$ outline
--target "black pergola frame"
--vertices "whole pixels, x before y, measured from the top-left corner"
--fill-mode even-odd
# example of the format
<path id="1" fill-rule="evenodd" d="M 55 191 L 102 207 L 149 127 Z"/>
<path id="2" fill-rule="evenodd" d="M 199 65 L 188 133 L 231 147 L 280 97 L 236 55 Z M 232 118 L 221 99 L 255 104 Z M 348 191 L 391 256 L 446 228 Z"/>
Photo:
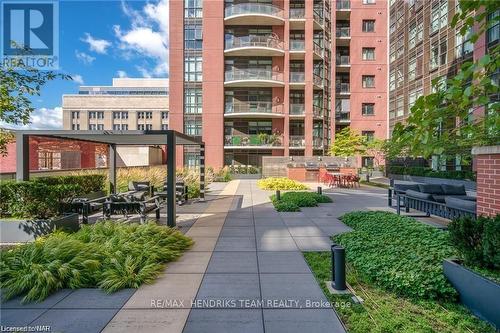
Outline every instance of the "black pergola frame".
<path id="1" fill-rule="evenodd" d="M 118 131 L 106 130 L 102 131 L 68 130 L 21 130 L 16 132 L 16 179 L 19 181 L 25 181 L 29 180 L 30 171 L 29 140 L 30 136 L 89 142 L 108 145 L 109 149 L 109 163 L 108 165 L 110 193 L 116 193 L 116 147 L 120 145 L 127 146 L 147 146 L 166 145 L 167 151 L 167 226 L 172 227 L 176 227 L 176 145 L 196 145 L 200 146 L 200 185 L 201 199 L 203 199 L 204 193 L 205 168 L 204 163 L 204 152 L 205 144 L 200 138 L 189 136 L 173 130 L 155 130 L 141 131 L 137 130 L 125 131 Z"/>

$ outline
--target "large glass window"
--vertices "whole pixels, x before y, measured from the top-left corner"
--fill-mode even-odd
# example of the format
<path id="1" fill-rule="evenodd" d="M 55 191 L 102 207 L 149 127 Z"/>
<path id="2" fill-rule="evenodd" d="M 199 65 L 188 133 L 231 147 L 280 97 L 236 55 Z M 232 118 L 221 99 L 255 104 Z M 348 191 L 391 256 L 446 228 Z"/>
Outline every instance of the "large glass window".
<path id="1" fill-rule="evenodd" d="M 423 88 L 421 87 L 417 87 L 409 92 L 408 108 L 409 112 L 413 106 L 418 98 L 423 95 Z"/>
<path id="2" fill-rule="evenodd" d="M 201 50 L 202 48 L 202 25 L 198 24 L 192 24 L 188 25 L 185 25 L 184 33 L 184 37 L 185 49 L 197 49 Z"/>
<path id="3" fill-rule="evenodd" d="M 488 14 L 488 23 L 492 25 L 487 29 L 487 40 L 488 44 L 491 44 L 497 42 L 500 38 L 500 24 L 498 19 L 499 13 L 500 15 L 500 10 L 498 10 L 493 13 Z"/>
<path id="4" fill-rule="evenodd" d="M 201 55 L 199 56 L 186 56 L 184 65 L 185 67 L 185 81 L 191 81 L 198 82 L 202 81 L 202 59 Z"/>
<path id="5" fill-rule="evenodd" d="M 369 116 L 374 115 L 374 111 L 375 103 L 362 103 L 362 115 L 365 116 Z"/>
<path id="6" fill-rule="evenodd" d="M 188 135 L 197 136 L 201 136 L 202 134 L 202 120 L 200 119 L 186 119 L 184 122 L 184 133 Z"/>
<path id="7" fill-rule="evenodd" d="M 396 117 L 400 117 L 404 115 L 404 96 L 399 96 L 396 100 Z"/>
<path id="8" fill-rule="evenodd" d="M 473 44 L 470 40 L 471 34 L 472 36 L 472 31 L 467 32 L 465 36 L 462 36 L 459 31 L 458 31 L 456 35 L 456 57 L 458 58 L 471 54 L 473 51 Z"/>
<path id="9" fill-rule="evenodd" d="M 448 17 L 448 0 L 441 0 L 435 2 L 432 7 L 431 11 L 430 26 L 430 35 L 437 31 L 441 28 L 443 28 L 447 25 Z"/>
<path id="10" fill-rule="evenodd" d="M 362 31 L 365 32 L 374 32 L 375 22 L 375 20 L 363 20 L 362 23 Z"/>
<path id="11" fill-rule="evenodd" d="M 202 0 L 185 0 L 185 18 L 201 18 L 202 16 Z"/>
<path id="12" fill-rule="evenodd" d="M 443 65 L 447 63 L 447 42 L 446 38 L 444 38 L 440 40 L 436 38 L 436 39 L 431 42 L 430 55 L 430 70 L 435 70 L 438 66 Z"/>
<path id="13" fill-rule="evenodd" d="M 375 86 L 375 76 L 373 75 L 363 75 L 362 78 L 362 87 L 365 88 L 374 88 Z"/>
<path id="14" fill-rule="evenodd" d="M 375 48 L 369 47 L 363 47 L 362 50 L 362 60 L 375 60 Z"/>
<path id="15" fill-rule="evenodd" d="M 421 18 L 417 20 L 417 21 L 410 25 L 409 31 L 408 40 L 409 49 L 411 49 L 421 42 L 423 38 L 423 22 L 422 18 Z"/>
<path id="16" fill-rule="evenodd" d="M 396 87 L 396 78 L 395 71 L 394 69 L 390 71 L 389 86 L 390 91 L 393 91 Z"/>
<path id="17" fill-rule="evenodd" d="M 202 89 L 200 88 L 185 88 L 185 89 L 184 112 L 188 114 L 198 114 L 202 113 Z"/>

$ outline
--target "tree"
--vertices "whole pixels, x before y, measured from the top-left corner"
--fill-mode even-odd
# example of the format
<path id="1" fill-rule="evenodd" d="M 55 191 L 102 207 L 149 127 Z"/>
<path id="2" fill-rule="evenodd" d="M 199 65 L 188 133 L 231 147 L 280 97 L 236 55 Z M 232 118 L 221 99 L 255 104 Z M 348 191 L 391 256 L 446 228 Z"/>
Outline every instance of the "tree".
<path id="1" fill-rule="evenodd" d="M 349 157 L 366 153 L 366 143 L 364 138 L 359 134 L 352 131 L 348 126 L 340 131 L 335 134 L 335 139 L 331 146 L 329 150 L 330 155 L 333 156 Z"/>
<path id="2" fill-rule="evenodd" d="M 390 158 L 409 156 L 429 158 L 434 155 L 463 156 L 469 156 L 472 146 L 496 144 L 500 143 L 500 105 L 496 98 L 499 92 L 498 84 L 495 80 L 495 74 L 498 70 L 500 63 L 499 53 L 500 47 L 496 46 L 486 55 L 474 62 L 470 61 L 464 62 L 455 76 L 447 79 L 444 84 L 439 80 L 433 80 L 434 93 L 420 97 L 411 108 L 406 124 L 399 123 L 395 125 L 391 139 L 385 146 L 386 156 Z M 476 42 L 479 36 L 484 33 L 487 28 L 497 23 L 500 17 L 497 13 L 498 5 L 496 1 L 469 1 L 459 0 L 460 12 L 456 14 L 452 21 L 452 27 L 460 27 L 460 34 L 469 36 L 472 43 Z M 477 108 L 484 108 L 485 115 L 478 115 Z M 474 26 L 476 30 L 471 35 L 470 31 Z"/>
<path id="3" fill-rule="evenodd" d="M 51 71 L 43 71 L 24 65 L 15 68 L 2 66 L 0 70 L 0 121 L 6 124 L 17 125 L 26 125 L 30 123 L 30 118 L 31 114 L 34 110 L 30 97 L 40 95 L 41 88 L 49 81 L 59 78 L 67 80 L 72 80 L 71 76 Z M 2 156 L 6 155 L 6 146 L 13 138 L 12 133 L 4 129 L 0 129 L 0 153 Z M 28 48 L 24 48 L 24 54 L 30 54 L 31 52 Z"/>

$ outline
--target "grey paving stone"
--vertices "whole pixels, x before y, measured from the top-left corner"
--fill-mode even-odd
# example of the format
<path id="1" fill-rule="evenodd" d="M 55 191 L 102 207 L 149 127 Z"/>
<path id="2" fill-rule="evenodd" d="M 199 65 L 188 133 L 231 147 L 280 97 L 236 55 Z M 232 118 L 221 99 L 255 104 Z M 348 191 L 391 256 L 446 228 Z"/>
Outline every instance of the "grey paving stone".
<path id="1" fill-rule="evenodd" d="M 263 300 L 290 300 L 299 301 L 298 306 L 306 307 L 308 301 L 317 301 L 326 300 L 324 295 L 312 274 L 261 274 L 260 276 L 262 296 Z"/>
<path id="2" fill-rule="evenodd" d="M 197 300 L 255 300 L 260 299 L 259 280 L 258 274 L 231 274 L 223 273 L 221 274 L 206 274 L 203 279 L 200 288 L 196 297 Z M 229 305 L 223 303 L 220 307 L 224 308 Z"/>
<path id="3" fill-rule="evenodd" d="M 345 225 L 336 217 L 324 217 L 320 218 L 316 217 L 312 217 L 314 218 L 311 218 L 312 222 L 319 226 L 330 226 Z"/>
<path id="4" fill-rule="evenodd" d="M 193 246 L 190 250 L 190 252 L 196 252 L 213 251 L 217 242 L 218 238 L 216 237 L 192 237 L 192 238 L 195 242 Z"/>
<path id="5" fill-rule="evenodd" d="M 193 309 L 189 316 L 185 327 L 183 333 L 221 333 L 225 332 L 242 333 L 255 333 L 264 332 L 262 318 L 262 314 L 261 310 L 254 310 L 250 309 L 240 310 L 236 309 L 226 310 L 198 309 Z"/>
<path id="6" fill-rule="evenodd" d="M 305 217 L 301 217 L 295 218 L 296 217 L 290 218 L 291 217 L 286 217 L 282 219 L 286 226 L 314 226 L 315 224 L 309 218 Z"/>
<path id="7" fill-rule="evenodd" d="M 306 218 L 306 215 L 302 212 L 280 212 L 279 214 L 283 219 L 288 218 Z"/>
<path id="8" fill-rule="evenodd" d="M 331 209 L 320 207 L 302 207 L 301 210 L 305 216 L 309 217 L 313 217 L 326 218 L 335 216 L 333 210 Z"/>
<path id="9" fill-rule="evenodd" d="M 256 227 L 271 226 L 286 226 L 281 218 L 282 217 L 272 217 L 274 218 L 268 217 L 257 217 L 254 219 L 255 225 Z"/>
<path id="10" fill-rule="evenodd" d="M 207 271 L 207 273 L 258 273 L 257 262 L 257 257 L 255 252 L 214 252 L 210 261 Z"/>
<path id="11" fill-rule="evenodd" d="M 52 307 L 70 294 L 74 290 L 67 289 L 63 289 L 51 295 L 41 302 L 37 303 L 34 302 L 25 304 L 21 304 L 22 297 L 17 297 L 5 302 L 0 303 L 0 307 L 2 311 L 5 309 L 47 309 Z"/>
<path id="12" fill-rule="evenodd" d="M 289 231 L 287 227 L 283 225 L 284 226 L 256 226 L 255 230 L 257 238 L 266 238 L 273 237 L 271 238 L 286 237 L 290 237 L 290 235 Z"/>
<path id="13" fill-rule="evenodd" d="M 133 333 L 137 332 L 158 333 L 176 333 L 181 332 L 189 314 L 189 309 L 124 309 L 119 311 L 110 323 L 106 327 L 103 332 L 106 333 Z"/>
<path id="14" fill-rule="evenodd" d="M 339 225 L 335 226 L 320 226 L 320 228 L 326 235 L 330 236 L 339 234 L 352 231 L 353 230 L 349 227 L 344 225 Z"/>
<path id="15" fill-rule="evenodd" d="M 256 249 L 255 241 L 255 237 L 220 237 L 215 248 L 215 251 L 255 251 Z"/>
<path id="16" fill-rule="evenodd" d="M 100 289 L 92 288 L 84 288 L 82 289 L 78 289 L 74 291 L 68 296 L 54 306 L 54 309 L 100 309 L 104 308 L 113 309 L 120 309 L 133 294 L 137 289 L 123 289 L 111 294 L 107 294 Z"/>
<path id="17" fill-rule="evenodd" d="M 108 323 L 118 311 L 118 309 L 50 309 L 32 323 L 29 326 L 44 325 L 51 326 L 52 332 L 79 333 L 83 332 L 90 333 L 96 333 L 101 332 Z"/>
<path id="18" fill-rule="evenodd" d="M 282 238 L 257 238 L 257 247 L 258 251 L 297 251 L 299 250 L 294 241 L 292 237 L 286 237 Z"/>
<path id="19" fill-rule="evenodd" d="M 319 227 L 315 226 L 289 226 L 289 231 L 292 236 L 303 237 L 309 237 L 313 236 L 317 237 L 326 236 L 323 232 Z"/>
<path id="20" fill-rule="evenodd" d="M 249 209 L 240 209 L 233 211 L 229 211 L 227 214 L 227 218 L 253 218 L 253 213 L 251 208 Z"/>
<path id="21" fill-rule="evenodd" d="M 224 227 L 253 227 L 254 225 L 253 218 L 237 218 L 231 217 L 233 218 L 226 218 L 226 220 L 224 224 Z"/>
<path id="22" fill-rule="evenodd" d="M 332 243 L 332 240 L 328 237 L 293 237 L 297 245 L 301 251 L 329 251 Z"/>
<path id="23" fill-rule="evenodd" d="M 259 273 L 311 273 L 301 253 L 299 252 L 258 252 Z"/>
<path id="24" fill-rule="evenodd" d="M 0 316 L 0 321 L 2 326 L 27 326 L 44 312 L 47 310 L 42 308 L 36 309 L 32 308 L 18 309 L 6 309 L 2 308 L 0 311 L 1 315 Z"/>
<path id="25" fill-rule="evenodd" d="M 222 230 L 220 237 L 254 237 L 255 235 L 254 227 L 252 226 L 238 227 L 229 226 L 225 226 Z"/>
<path id="26" fill-rule="evenodd" d="M 322 333 L 326 332 L 335 333 L 341 333 L 346 332 L 338 318 L 331 309 L 291 309 L 277 310 L 265 309 L 263 312 L 265 328 L 266 332 L 281 333 L 301 333 L 305 332 L 310 333 Z"/>

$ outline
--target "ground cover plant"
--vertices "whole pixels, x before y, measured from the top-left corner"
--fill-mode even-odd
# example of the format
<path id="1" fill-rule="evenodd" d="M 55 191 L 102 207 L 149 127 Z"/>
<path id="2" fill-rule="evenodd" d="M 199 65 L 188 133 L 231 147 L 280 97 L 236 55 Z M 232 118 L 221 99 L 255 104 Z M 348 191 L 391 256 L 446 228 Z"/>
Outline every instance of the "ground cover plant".
<path id="1" fill-rule="evenodd" d="M 176 230 L 152 223 L 142 224 L 125 224 L 108 221 L 90 225 L 83 225 L 81 230 L 72 234 L 56 232 L 33 242 L 0 252 L 0 287 L 5 300 L 21 295 L 23 302 L 41 301 L 59 289 L 66 288 L 74 289 L 88 287 L 98 287 L 109 293 L 125 288 L 137 288 L 144 283 L 151 283 L 160 274 L 166 263 L 175 260 L 193 244 L 192 240 Z"/>
<path id="2" fill-rule="evenodd" d="M 442 263 L 445 258 L 455 257 L 457 253 L 450 242 L 448 232 L 421 223 L 412 218 L 400 216 L 392 213 L 384 212 L 352 212 L 341 216 L 341 221 L 355 230 L 351 232 L 336 236 L 333 241 L 346 247 L 346 257 L 348 262 L 367 280 L 378 286 L 402 296 L 423 299 L 443 299 L 454 300 L 458 297 L 455 290 L 447 280 L 443 273 Z"/>
<path id="3" fill-rule="evenodd" d="M 330 302 L 334 305 L 337 312 L 350 333 L 402 333 L 430 332 L 443 333 L 494 333 L 495 329 L 472 315 L 462 305 L 452 302 L 423 299 L 406 298 L 377 286 L 366 278 L 357 270 L 350 265 L 347 266 L 347 281 L 357 295 L 363 299 L 363 303 L 354 303 L 349 295 L 331 295 L 327 290 L 324 281 L 331 280 L 331 258 L 329 252 L 307 252 L 303 253 L 318 283 Z"/>
<path id="4" fill-rule="evenodd" d="M 270 198 L 273 204 L 277 211 L 284 212 L 293 212 L 300 211 L 300 207 L 313 207 L 318 206 L 319 203 L 327 203 L 332 202 L 330 197 L 313 192 L 307 192 L 302 191 L 298 192 L 288 192 L 281 194 L 280 200 L 276 199 L 276 195 L 272 195 Z"/>
<path id="5" fill-rule="evenodd" d="M 257 183 L 260 189 L 267 190 L 307 190 L 308 188 L 307 186 L 297 181 L 284 177 L 270 177 L 268 178 L 260 179 Z"/>

